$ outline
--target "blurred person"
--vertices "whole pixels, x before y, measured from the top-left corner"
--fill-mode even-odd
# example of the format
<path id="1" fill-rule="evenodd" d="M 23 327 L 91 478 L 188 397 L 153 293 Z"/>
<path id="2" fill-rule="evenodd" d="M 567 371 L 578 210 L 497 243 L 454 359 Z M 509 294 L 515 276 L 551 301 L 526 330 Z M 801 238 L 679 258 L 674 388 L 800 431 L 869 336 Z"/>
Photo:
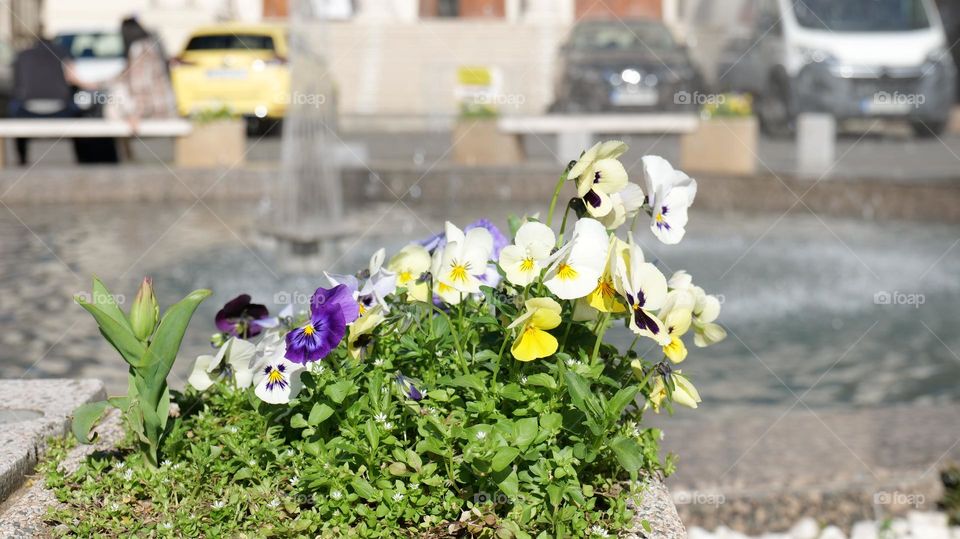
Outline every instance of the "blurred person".
<path id="1" fill-rule="evenodd" d="M 119 116 L 128 121 L 135 135 L 141 119 L 153 119 L 172 118 L 176 116 L 176 108 L 166 59 L 158 38 L 146 30 L 135 17 L 128 17 L 122 21 L 120 30 L 124 45 L 124 53 L 127 65 L 110 90 L 116 96 L 114 109 L 105 112 L 106 116 Z M 123 139 L 124 152 L 128 158 L 133 158 L 128 139 Z"/>
<path id="2" fill-rule="evenodd" d="M 34 45 L 18 53 L 13 64 L 14 85 L 9 110 L 10 116 L 14 118 L 69 118 L 78 116 L 79 112 L 73 101 L 72 86 L 87 87 L 76 75 L 69 51 L 45 37 L 38 37 Z M 16 138 L 16 147 L 20 166 L 27 165 L 29 138 Z M 42 27 L 37 35 L 44 36 Z"/>

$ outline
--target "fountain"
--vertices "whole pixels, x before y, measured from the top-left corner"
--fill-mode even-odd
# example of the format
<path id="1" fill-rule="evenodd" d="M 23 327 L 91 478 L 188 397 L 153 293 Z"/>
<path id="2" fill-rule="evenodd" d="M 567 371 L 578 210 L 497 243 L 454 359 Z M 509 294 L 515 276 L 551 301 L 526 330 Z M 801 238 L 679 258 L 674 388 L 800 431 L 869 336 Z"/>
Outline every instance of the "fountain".
<path id="1" fill-rule="evenodd" d="M 327 63 L 327 35 L 322 15 L 311 0 L 295 0 L 291 2 L 289 35 L 290 97 L 283 128 L 280 175 L 264 202 L 264 233 L 273 240 L 281 254 L 321 261 L 329 257 L 336 240 L 352 234 L 351 227 L 344 224 L 344 200 L 339 167 L 336 158 L 335 146 L 340 140 L 337 131 L 337 110 L 335 85 Z"/>

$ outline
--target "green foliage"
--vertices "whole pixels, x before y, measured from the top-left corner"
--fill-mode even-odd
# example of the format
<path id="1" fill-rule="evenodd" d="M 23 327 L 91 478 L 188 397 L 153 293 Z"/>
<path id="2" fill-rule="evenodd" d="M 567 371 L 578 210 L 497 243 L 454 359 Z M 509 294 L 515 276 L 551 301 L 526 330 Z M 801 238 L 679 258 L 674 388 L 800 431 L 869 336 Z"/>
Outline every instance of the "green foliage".
<path id="1" fill-rule="evenodd" d="M 960 466 L 953 465 L 941 472 L 941 478 L 944 485 L 944 498 L 939 504 L 942 509 L 947 513 L 951 526 L 960 526 Z"/>
<path id="2" fill-rule="evenodd" d="M 230 120 L 237 118 L 237 114 L 233 112 L 231 108 L 226 105 L 222 105 L 218 107 L 211 107 L 200 110 L 191 115 L 191 119 L 194 123 L 202 125 L 219 121 Z"/>
<path id="3" fill-rule="evenodd" d="M 175 360 L 188 324 L 197 307 L 211 292 L 207 290 L 198 290 L 191 293 L 160 316 L 150 280 L 145 278 L 128 316 L 124 314 L 102 282 L 94 277 L 93 290 L 89 299 L 78 295 L 75 300 L 94 317 L 104 338 L 110 342 L 128 364 L 128 393 L 126 397 L 114 397 L 104 401 L 81 406 L 74 412 L 73 433 L 81 443 L 90 443 L 89 432 L 110 405 L 123 411 L 128 430 L 137 438 L 137 445 L 147 464 L 157 466 L 164 436 L 168 430 L 170 396 L 166 380 Z"/>

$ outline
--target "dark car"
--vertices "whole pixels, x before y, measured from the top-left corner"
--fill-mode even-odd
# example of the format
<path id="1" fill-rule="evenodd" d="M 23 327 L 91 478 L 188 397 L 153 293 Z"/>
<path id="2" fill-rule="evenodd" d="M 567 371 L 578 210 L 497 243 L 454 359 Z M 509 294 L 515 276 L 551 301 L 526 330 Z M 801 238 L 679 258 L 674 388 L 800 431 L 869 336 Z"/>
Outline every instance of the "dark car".
<path id="1" fill-rule="evenodd" d="M 596 20 L 578 23 L 572 30 L 569 39 L 561 48 L 561 63 L 555 101 L 551 108 L 555 112 L 585 113 L 616 112 L 692 111 L 698 109 L 697 92 L 702 91 L 702 76 L 691 60 L 685 47 L 678 43 L 664 24 L 653 20 Z"/>

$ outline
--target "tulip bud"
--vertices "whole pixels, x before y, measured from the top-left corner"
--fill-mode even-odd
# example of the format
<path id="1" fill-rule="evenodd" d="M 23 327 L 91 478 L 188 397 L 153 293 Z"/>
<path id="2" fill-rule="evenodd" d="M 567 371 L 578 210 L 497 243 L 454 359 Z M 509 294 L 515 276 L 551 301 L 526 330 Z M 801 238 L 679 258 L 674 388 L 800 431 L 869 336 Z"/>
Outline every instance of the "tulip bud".
<path id="1" fill-rule="evenodd" d="M 129 320 L 136 338 L 142 341 L 146 341 L 153 333 L 158 323 L 159 317 L 159 307 L 152 286 L 152 280 L 148 277 L 143 280 L 135 298 L 129 314 Z"/>

